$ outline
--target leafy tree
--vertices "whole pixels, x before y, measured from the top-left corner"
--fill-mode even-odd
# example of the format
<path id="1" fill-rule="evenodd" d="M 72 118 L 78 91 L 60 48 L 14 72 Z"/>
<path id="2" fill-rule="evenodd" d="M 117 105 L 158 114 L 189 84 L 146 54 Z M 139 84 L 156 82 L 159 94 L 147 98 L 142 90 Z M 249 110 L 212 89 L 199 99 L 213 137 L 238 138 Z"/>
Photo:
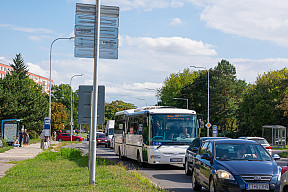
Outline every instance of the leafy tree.
<path id="1" fill-rule="evenodd" d="M 262 125 L 277 124 L 287 125 L 287 118 L 284 117 L 286 97 L 288 89 L 288 72 L 286 68 L 278 71 L 271 71 L 258 76 L 257 80 L 255 85 L 249 85 L 248 89 L 244 93 L 242 102 L 240 104 L 240 108 L 238 114 L 240 122 L 239 127 L 243 135 L 250 135 L 261 136 L 262 132 Z"/>
<path id="2" fill-rule="evenodd" d="M 112 103 L 105 103 L 105 121 L 106 123 L 108 119 L 109 120 L 115 119 L 115 113 L 119 111 L 130 109 L 135 109 L 136 107 L 136 106 L 130 103 L 126 103 L 122 101 L 118 100 L 114 101 L 110 102 Z"/>
<path id="3" fill-rule="evenodd" d="M 58 130 L 64 130 L 63 123 L 68 124 L 67 122 L 68 118 L 68 115 L 66 111 L 66 107 L 61 103 L 51 102 L 51 119 L 52 121 L 51 126 L 55 131 Z"/>
<path id="4" fill-rule="evenodd" d="M 193 83 L 194 79 L 198 76 L 198 72 L 191 72 L 189 68 L 183 70 L 183 72 L 174 73 L 170 74 L 170 76 L 165 79 L 164 84 L 161 89 L 159 89 L 157 94 L 161 100 L 161 105 L 168 106 L 179 106 L 180 102 L 172 99 L 178 97 L 182 88 L 187 85 Z M 185 102 L 181 102 L 180 106 L 182 106 L 182 108 L 186 108 L 186 104 Z"/>

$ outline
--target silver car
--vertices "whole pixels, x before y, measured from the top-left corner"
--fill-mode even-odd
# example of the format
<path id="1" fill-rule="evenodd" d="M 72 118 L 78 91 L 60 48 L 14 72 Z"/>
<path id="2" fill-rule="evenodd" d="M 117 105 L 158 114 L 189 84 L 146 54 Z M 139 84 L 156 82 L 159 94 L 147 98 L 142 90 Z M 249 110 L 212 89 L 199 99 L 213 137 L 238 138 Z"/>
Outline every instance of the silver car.
<path id="1" fill-rule="evenodd" d="M 237 139 L 242 139 L 251 140 L 255 141 L 260 144 L 268 151 L 271 156 L 272 154 L 272 150 L 270 145 L 265 138 L 259 137 L 240 137 Z"/>

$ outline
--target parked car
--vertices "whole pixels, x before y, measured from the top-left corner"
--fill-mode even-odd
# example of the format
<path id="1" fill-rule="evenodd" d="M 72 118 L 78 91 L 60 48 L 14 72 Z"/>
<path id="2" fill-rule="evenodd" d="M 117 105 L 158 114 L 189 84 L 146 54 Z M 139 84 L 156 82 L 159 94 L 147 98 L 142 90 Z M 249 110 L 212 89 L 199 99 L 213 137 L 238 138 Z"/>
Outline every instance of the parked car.
<path id="1" fill-rule="evenodd" d="M 213 192 L 224 191 L 259 191 L 257 190 L 266 191 L 278 191 L 280 187 L 281 168 L 277 165 L 276 160 L 278 155 L 273 155 L 274 159 L 269 154 L 265 148 L 255 141 L 236 139 L 222 139 L 218 140 L 207 140 L 203 142 L 195 158 L 195 162 L 193 166 L 192 175 L 192 186 L 193 190 L 199 190 L 203 187 Z"/>
<path id="2" fill-rule="evenodd" d="M 3 143 L 1 139 L 0 140 L 0 148 L 4 147 L 3 146 Z"/>
<path id="3" fill-rule="evenodd" d="M 195 138 L 187 149 L 185 155 L 185 165 L 184 163 L 185 173 L 187 175 L 191 175 L 192 171 L 192 170 L 194 159 L 197 153 L 200 146 L 201 146 L 203 141 L 210 139 L 229 139 L 226 137 L 202 137 L 200 138 Z"/>
<path id="4" fill-rule="evenodd" d="M 105 141 L 106 143 L 107 141 L 106 137 L 104 133 L 96 133 L 97 146 L 98 145 L 105 145 Z"/>
<path id="5" fill-rule="evenodd" d="M 281 171 L 281 175 L 280 186 L 280 192 L 288 192 L 288 170 L 287 172 L 288 168 L 287 166 L 284 166 Z"/>
<path id="6" fill-rule="evenodd" d="M 57 141 L 71 141 L 71 134 L 69 133 L 60 133 L 56 138 Z M 84 137 L 72 135 L 72 141 L 84 141 Z"/>
<path id="7" fill-rule="evenodd" d="M 240 137 L 237 139 L 242 139 L 251 140 L 255 141 L 263 146 L 268 151 L 271 156 L 272 154 L 272 150 L 270 145 L 266 139 L 261 137 Z"/>

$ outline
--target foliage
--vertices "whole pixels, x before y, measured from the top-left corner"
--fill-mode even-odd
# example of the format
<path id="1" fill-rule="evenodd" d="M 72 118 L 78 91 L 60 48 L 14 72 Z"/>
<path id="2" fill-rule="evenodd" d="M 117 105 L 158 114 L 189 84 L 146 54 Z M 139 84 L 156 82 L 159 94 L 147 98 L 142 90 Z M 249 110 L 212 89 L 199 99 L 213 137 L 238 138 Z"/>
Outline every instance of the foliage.
<path id="1" fill-rule="evenodd" d="M 130 103 L 126 103 L 122 101 L 118 100 L 114 101 L 110 102 L 112 103 L 105 103 L 105 121 L 106 123 L 108 119 L 109 120 L 115 119 L 115 113 L 119 111 L 130 109 L 135 109 L 136 107 L 136 106 Z"/>
<path id="2" fill-rule="evenodd" d="M 42 87 L 27 77 L 23 78 L 21 69 L 17 71 L 11 71 L 4 79 L 0 79 L 0 119 L 23 119 L 20 123 L 26 127 L 28 131 L 30 130 L 40 131 L 43 127 L 43 123 L 44 117 L 48 116 L 48 102 L 45 97 L 45 93 L 42 92 Z M 20 66 L 17 64 L 19 57 L 14 59 L 15 65 Z M 20 65 L 24 65 L 24 64 L 21 59 Z M 25 69 L 24 66 L 21 67 Z"/>
<path id="3" fill-rule="evenodd" d="M 171 98 L 177 98 L 180 93 L 181 89 L 185 86 L 189 84 L 192 84 L 194 80 L 198 75 L 198 73 L 196 72 L 190 71 L 190 69 L 188 68 L 183 70 L 183 72 L 174 73 L 170 74 L 170 76 L 165 79 L 163 85 L 161 89 L 159 89 L 157 94 L 159 97 L 161 101 L 161 105 L 168 106 L 182 106 L 182 108 L 186 108 L 186 102 L 184 101 L 180 102 L 179 100 L 174 100 Z"/>
<path id="4" fill-rule="evenodd" d="M 66 107 L 61 103 L 51 102 L 51 123 L 52 131 L 55 130 L 62 130 L 64 129 L 63 124 L 65 122 L 67 122 L 68 116 L 67 112 L 66 111 Z"/>
<path id="5" fill-rule="evenodd" d="M 13 70 L 19 77 L 19 79 L 25 79 L 27 76 L 28 68 L 25 64 L 23 59 L 20 53 L 18 54 L 16 54 L 16 56 L 13 60 L 14 63 L 9 65 L 13 68 Z"/>
<path id="6" fill-rule="evenodd" d="M 287 125 L 288 121 L 284 116 L 284 112 L 288 110 L 285 107 L 287 101 L 284 97 L 287 95 L 288 87 L 288 72 L 286 68 L 278 71 L 271 71 L 258 76 L 257 80 L 255 85 L 249 85 L 248 89 L 244 93 L 242 102 L 240 104 L 240 108 L 238 114 L 238 118 L 240 121 L 239 127 L 243 133 L 243 134 L 253 136 L 261 135 L 262 127 L 264 125 L 276 124 L 277 125 Z"/>

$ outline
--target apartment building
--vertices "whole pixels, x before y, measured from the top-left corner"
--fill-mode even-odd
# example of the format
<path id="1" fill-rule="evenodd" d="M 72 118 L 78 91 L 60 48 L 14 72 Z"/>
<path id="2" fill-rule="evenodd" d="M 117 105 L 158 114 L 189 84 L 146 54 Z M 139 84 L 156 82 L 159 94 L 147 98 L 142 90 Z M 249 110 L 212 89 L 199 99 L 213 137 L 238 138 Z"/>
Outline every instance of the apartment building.
<path id="1" fill-rule="evenodd" d="M 49 78 L 46 78 L 29 72 L 27 74 L 29 78 L 33 80 L 37 83 L 43 87 L 43 92 L 49 93 L 49 90 L 50 82 Z M 0 63 L 0 78 L 2 78 L 3 79 L 6 75 L 7 74 L 14 69 L 10 66 Z M 51 84 L 53 84 L 53 80 L 52 79 Z"/>

